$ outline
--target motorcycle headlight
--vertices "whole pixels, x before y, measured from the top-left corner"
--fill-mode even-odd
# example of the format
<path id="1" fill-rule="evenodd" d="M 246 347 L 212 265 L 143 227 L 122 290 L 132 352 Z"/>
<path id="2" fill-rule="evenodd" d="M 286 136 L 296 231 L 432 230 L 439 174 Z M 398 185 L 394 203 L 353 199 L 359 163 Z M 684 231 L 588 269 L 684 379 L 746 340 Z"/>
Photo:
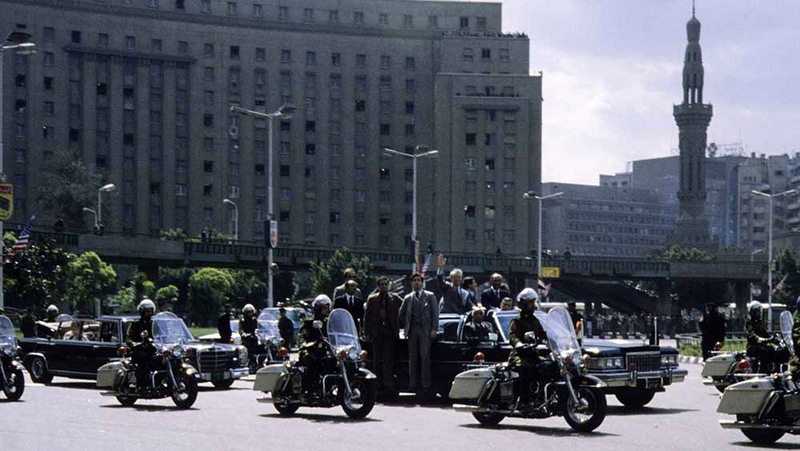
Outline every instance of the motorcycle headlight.
<path id="1" fill-rule="evenodd" d="M 247 361 L 248 357 L 248 353 L 246 348 L 243 347 L 239 347 L 239 360 L 242 361 Z"/>
<path id="2" fill-rule="evenodd" d="M 172 349 L 172 355 L 177 358 L 183 358 L 185 354 L 185 351 L 183 347 L 179 345 L 175 345 Z"/>
<path id="3" fill-rule="evenodd" d="M 15 350 L 14 346 L 11 344 L 5 344 L 0 347 L 0 352 L 5 355 L 12 357 L 14 356 Z"/>
<path id="4" fill-rule="evenodd" d="M 360 352 L 354 347 L 350 347 L 348 350 L 348 359 L 354 361 L 358 359 L 360 355 Z"/>

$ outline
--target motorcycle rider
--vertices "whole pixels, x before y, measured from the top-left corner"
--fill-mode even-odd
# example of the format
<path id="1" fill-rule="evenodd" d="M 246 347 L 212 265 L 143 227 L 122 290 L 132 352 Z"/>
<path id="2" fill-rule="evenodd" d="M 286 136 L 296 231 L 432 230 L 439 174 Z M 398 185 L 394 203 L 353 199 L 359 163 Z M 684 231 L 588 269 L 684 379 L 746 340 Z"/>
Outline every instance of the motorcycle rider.
<path id="1" fill-rule="evenodd" d="M 57 318 L 59 314 L 59 310 L 57 306 L 56 306 L 52 304 L 47 307 L 46 312 L 47 313 L 45 322 L 56 322 L 56 318 Z"/>
<path id="2" fill-rule="evenodd" d="M 315 310 L 314 321 L 321 321 L 322 325 L 321 332 L 322 336 L 327 337 L 327 331 L 328 317 L 330 313 L 332 302 L 328 296 L 324 294 L 320 294 L 314 299 L 313 305 Z"/>
<path id="3" fill-rule="evenodd" d="M 146 387 L 150 385 L 148 380 L 150 371 L 151 362 L 154 358 L 153 351 L 153 344 L 148 340 L 153 338 L 153 328 L 152 317 L 155 312 L 155 305 L 152 300 L 145 298 L 138 304 L 138 310 L 140 318 L 132 323 L 128 330 L 126 343 L 131 350 L 131 363 L 136 366 L 136 379 L 139 390 L 143 391 Z M 143 332 L 147 333 L 146 337 L 142 336 Z"/>
<path id="4" fill-rule="evenodd" d="M 538 304 L 539 296 L 533 288 L 525 288 L 518 295 L 517 302 L 521 310 L 518 316 L 511 321 L 509 338 L 512 349 L 509 356 L 509 366 L 520 374 L 521 401 L 524 405 L 532 402 L 530 390 L 532 383 L 536 381 L 538 376 L 542 371 L 539 367 L 542 363 L 535 346 L 526 346 L 525 334 L 532 331 L 538 341 L 546 340 L 546 334 L 540 322 L 534 314 Z"/>
<path id="5" fill-rule="evenodd" d="M 763 317 L 762 304 L 757 301 L 753 301 L 750 305 L 750 311 L 745 324 L 745 331 L 748 345 L 747 354 L 755 358 L 758 366 L 753 370 L 757 372 L 768 370 L 770 363 L 782 363 L 788 360 L 787 351 L 785 350 L 776 349 L 775 342 L 775 338 L 767 331 L 767 327 Z"/>
<path id="6" fill-rule="evenodd" d="M 307 319 L 304 322 L 300 330 L 303 342 L 298 353 L 298 365 L 304 368 L 302 380 L 303 387 L 309 390 L 316 388 L 319 382 L 322 360 L 327 356 L 332 355 L 331 350 L 324 338 L 323 333 L 323 325 L 321 320 Z"/>
<path id="7" fill-rule="evenodd" d="M 255 359 L 256 352 L 258 345 L 258 338 L 257 334 L 258 326 L 258 321 L 255 315 L 256 311 L 255 307 L 251 304 L 246 304 L 242 310 L 243 315 L 239 322 L 239 331 L 241 339 L 241 343 L 247 350 L 251 361 Z"/>
<path id="8" fill-rule="evenodd" d="M 793 315 L 793 324 L 791 334 L 794 347 L 794 355 L 790 358 L 789 365 L 789 369 L 796 384 L 800 384 L 800 297 L 798 297 Z"/>

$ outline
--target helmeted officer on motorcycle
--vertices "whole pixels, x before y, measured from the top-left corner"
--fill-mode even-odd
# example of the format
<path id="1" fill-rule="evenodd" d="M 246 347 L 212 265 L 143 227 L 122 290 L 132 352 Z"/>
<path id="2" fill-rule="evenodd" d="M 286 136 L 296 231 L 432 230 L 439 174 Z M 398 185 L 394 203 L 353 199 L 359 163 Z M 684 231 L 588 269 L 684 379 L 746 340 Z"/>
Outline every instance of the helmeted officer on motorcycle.
<path id="1" fill-rule="evenodd" d="M 534 314 L 536 310 L 539 298 L 535 290 L 531 288 L 524 288 L 517 297 L 518 305 L 521 309 L 519 316 L 513 319 L 510 325 L 510 342 L 512 349 L 509 358 L 509 366 L 520 373 L 521 392 L 521 403 L 529 403 L 533 401 L 530 387 L 549 369 L 547 363 L 540 358 L 536 346 L 537 342 L 546 342 L 547 336 L 540 322 Z M 536 338 L 536 342 L 530 342 L 525 336 L 529 332 L 533 332 Z"/>
<path id="2" fill-rule="evenodd" d="M 154 348 L 152 344 L 153 330 L 153 326 L 152 317 L 155 312 L 155 305 L 152 300 L 145 298 L 139 303 L 138 308 L 140 318 L 132 323 L 128 330 L 127 339 L 127 343 L 131 350 L 131 360 L 132 364 L 136 365 L 136 374 L 138 389 L 142 390 L 149 385 L 148 379 L 152 360 L 154 355 Z M 142 333 L 146 333 L 145 337 Z"/>
<path id="3" fill-rule="evenodd" d="M 755 358 L 758 365 L 753 369 L 757 372 L 769 371 L 768 370 L 771 363 L 785 363 L 788 358 L 788 351 L 784 349 L 776 349 L 776 339 L 768 332 L 766 324 L 763 317 L 762 304 L 757 301 L 753 301 L 749 307 L 749 314 L 746 320 L 745 327 L 745 332 L 748 346 L 747 351 L 747 355 Z"/>
<path id="4" fill-rule="evenodd" d="M 331 299 L 327 295 L 321 294 L 315 298 L 313 303 L 314 311 L 314 320 L 321 321 L 322 323 L 322 327 L 320 331 L 323 336 L 327 336 L 327 331 L 328 317 L 330 314 L 332 303 Z"/>
<path id="5" fill-rule="evenodd" d="M 319 380 L 322 362 L 325 357 L 331 355 L 331 351 L 330 347 L 325 340 L 322 331 L 323 329 L 322 320 L 308 319 L 303 322 L 300 332 L 303 342 L 299 349 L 298 358 L 298 364 L 305 369 L 303 376 L 303 386 L 307 389 L 311 389 L 315 388 Z"/>
<path id="6" fill-rule="evenodd" d="M 242 310 L 243 316 L 239 321 L 239 331 L 241 339 L 241 344 L 247 349 L 249 358 L 254 360 L 258 344 L 258 338 L 257 334 L 258 326 L 258 321 L 255 315 L 256 311 L 255 307 L 251 304 L 246 304 Z"/>

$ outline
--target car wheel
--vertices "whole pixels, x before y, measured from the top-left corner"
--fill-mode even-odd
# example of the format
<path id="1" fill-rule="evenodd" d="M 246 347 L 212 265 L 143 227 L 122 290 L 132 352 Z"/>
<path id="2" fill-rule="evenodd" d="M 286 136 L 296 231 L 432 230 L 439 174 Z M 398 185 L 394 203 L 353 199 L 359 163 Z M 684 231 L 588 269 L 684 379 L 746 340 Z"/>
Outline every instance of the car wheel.
<path id="1" fill-rule="evenodd" d="M 481 412 L 473 412 L 472 414 L 475 419 L 482 425 L 489 426 L 495 426 L 499 424 L 505 417 L 505 415 L 495 413 Z"/>
<path id="2" fill-rule="evenodd" d="M 212 381 L 212 385 L 217 389 L 223 390 L 228 389 L 231 387 L 234 382 L 234 379 L 226 379 L 228 380 Z"/>
<path id="3" fill-rule="evenodd" d="M 778 440 L 785 434 L 786 431 L 770 429 L 742 429 L 743 434 L 754 443 L 763 445 L 775 443 Z"/>
<path id="4" fill-rule="evenodd" d="M 20 399 L 24 391 L 24 373 L 20 370 L 16 370 L 13 374 L 13 385 L 3 385 L 3 391 L 6 397 L 11 401 L 15 401 Z"/>
<path id="5" fill-rule="evenodd" d="M 641 408 L 651 402 L 655 395 L 655 391 L 636 390 L 620 391 L 615 395 L 619 402 L 623 404 L 624 406 L 632 408 Z"/>
<path id="6" fill-rule="evenodd" d="M 48 371 L 46 362 L 43 357 L 35 356 L 30 362 L 28 366 L 28 370 L 32 380 L 35 383 L 49 384 L 52 380 L 54 376 Z"/>

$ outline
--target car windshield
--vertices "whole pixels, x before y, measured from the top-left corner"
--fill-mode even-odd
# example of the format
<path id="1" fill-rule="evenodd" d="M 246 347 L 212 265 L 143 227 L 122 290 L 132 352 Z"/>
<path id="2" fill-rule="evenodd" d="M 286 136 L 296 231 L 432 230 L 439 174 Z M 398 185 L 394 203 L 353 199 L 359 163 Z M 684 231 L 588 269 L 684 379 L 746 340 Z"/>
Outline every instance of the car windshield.
<path id="1" fill-rule="evenodd" d="M 519 312 L 503 313 L 498 312 L 500 311 L 495 311 L 495 315 L 499 323 L 501 332 L 502 332 L 504 338 L 503 339 L 506 343 L 509 339 L 510 325 L 512 320 L 518 316 L 519 316 Z"/>
<path id="2" fill-rule="evenodd" d="M 328 337 L 330 342 L 336 349 L 344 347 L 355 347 L 360 350 L 360 344 L 358 338 L 358 334 L 355 323 L 349 312 L 343 309 L 334 309 L 331 313 L 328 320 Z"/>
<path id="3" fill-rule="evenodd" d="M 16 336 L 14 328 L 12 323 L 8 317 L 4 316 L 0 316 L 0 345 L 9 344 L 16 345 Z"/>
<path id="4" fill-rule="evenodd" d="M 581 350 L 568 311 L 562 307 L 557 307 L 552 309 L 549 313 L 544 313 L 536 310 L 535 314 L 547 334 L 551 349 L 555 353 L 564 356 Z"/>
<path id="5" fill-rule="evenodd" d="M 792 336 L 793 320 L 792 314 L 788 311 L 783 311 L 780 316 L 781 333 L 790 353 L 793 355 L 795 354 L 793 340 Z"/>
<path id="6" fill-rule="evenodd" d="M 183 321 L 171 312 L 165 312 L 157 314 L 153 318 L 153 327 L 154 341 L 164 344 L 180 343 L 194 340 L 193 336 Z"/>

